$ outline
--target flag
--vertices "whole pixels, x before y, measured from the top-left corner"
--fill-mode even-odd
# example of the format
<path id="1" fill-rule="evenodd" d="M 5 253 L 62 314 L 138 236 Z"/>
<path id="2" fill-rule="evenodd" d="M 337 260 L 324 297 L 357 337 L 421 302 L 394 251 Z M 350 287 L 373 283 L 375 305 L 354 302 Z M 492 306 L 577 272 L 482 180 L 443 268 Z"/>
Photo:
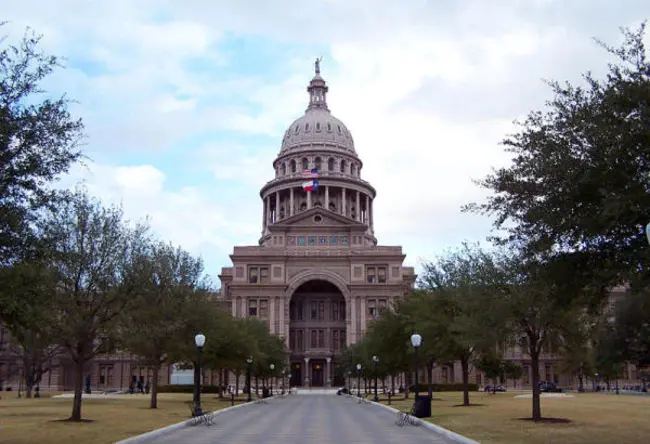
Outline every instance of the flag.
<path id="1" fill-rule="evenodd" d="M 303 170 L 302 175 L 303 178 L 318 178 L 319 176 L 319 174 L 318 169 L 314 168 L 315 169 L 307 169 Z"/>
<path id="2" fill-rule="evenodd" d="M 312 181 L 304 182 L 302 185 L 304 191 L 306 192 L 317 191 L 318 189 L 318 185 L 319 185 L 317 180 L 310 180 Z"/>

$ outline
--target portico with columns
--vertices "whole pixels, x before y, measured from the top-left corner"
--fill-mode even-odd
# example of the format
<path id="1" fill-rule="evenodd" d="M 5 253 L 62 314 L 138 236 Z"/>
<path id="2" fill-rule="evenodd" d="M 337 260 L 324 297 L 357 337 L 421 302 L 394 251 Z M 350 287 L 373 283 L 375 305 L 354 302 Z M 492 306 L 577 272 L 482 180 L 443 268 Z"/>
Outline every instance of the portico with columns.
<path id="1" fill-rule="evenodd" d="M 341 353 L 345 346 L 353 344 L 362 337 L 370 321 L 379 315 L 381 308 L 390 306 L 410 291 L 416 278 L 413 268 L 402 266 L 405 257 L 400 246 L 380 246 L 375 235 L 374 204 L 377 193 L 374 187 L 362 178 L 363 163 L 357 153 L 351 133 L 343 123 L 331 114 L 327 104 L 328 87 L 317 65 L 315 74 L 307 88 L 309 100 L 305 113 L 291 124 L 284 135 L 279 153 L 273 162 L 274 177 L 260 189 L 262 213 L 261 235 L 256 246 L 236 246 L 231 257 L 234 266 L 223 268 L 221 273 L 222 293 L 231 306 L 233 316 L 258 318 L 267 321 L 271 332 L 284 338 L 287 352 L 287 367 L 292 385 L 311 387 L 328 387 L 342 384 Z M 304 191 L 303 182 L 317 180 L 319 185 L 311 191 Z"/>

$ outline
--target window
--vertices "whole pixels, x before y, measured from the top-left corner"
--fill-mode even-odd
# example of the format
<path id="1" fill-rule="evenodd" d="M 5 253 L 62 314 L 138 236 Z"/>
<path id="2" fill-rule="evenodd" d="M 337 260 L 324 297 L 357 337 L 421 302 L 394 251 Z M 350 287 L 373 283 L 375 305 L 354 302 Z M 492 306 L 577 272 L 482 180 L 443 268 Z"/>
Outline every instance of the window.
<path id="1" fill-rule="evenodd" d="M 383 309 L 385 309 L 387 306 L 387 300 L 385 299 L 380 299 L 378 305 L 380 310 Z"/>
<path id="2" fill-rule="evenodd" d="M 325 302 L 323 301 L 319 301 L 318 304 L 318 320 L 325 320 Z"/>
<path id="3" fill-rule="evenodd" d="M 296 331 L 292 329 L 289 333 L 289 342 L 290 342 L 289 346 L 290 350 L 295 351 L 296 351 Z"/>
<path id="4" fill-rule="evenodd" d="M 346 164 L 345 160 L 341 160 L 340 163 L 340 172 L 343 173 L 344 173 L 346 168 Z"/>
<path id="5" fill-rule="evenodd" d="M 376 306 L 377 301 L 374 299 L 370 299 L 368 300 L 367 301 L 367 318 L 374 318 L 378 315 L 377 304 Z"/>
<path id="6" fill-rule="evenodd" d="M 323 330 L 318 330 L 318 348 L 325 348 L 325 331 Z"/>
<path id="7" fill-rule="evenodd" d="M 340 330 L 339 333 L 339 341 L 340 341 L 339 345 L 339 349 L 341 349 L 345 348 L 346 344 L 346 331 L 344 330 Z"/>
<path id="8" fill-rule="evenodd" d="M 318 170 L 320 173 L 321 167 L 321 159 L 320 157 L 316 157 L 314 161 L 314 168 Z"/>
<path id="9" fill-rule="evenodd" d="M 309 123 L 306 123 L 305 126 L 305 131 L 308 132 L 310 128 L 310 127 Z"/>
<path id="10" fill-rule="evenodd" d="M 299 321 L 303 320 L 303 301 L 300 301 L 296 302 L 291 302 L 290 305 L 290 320 L 294 320 Z"/>
<path id="11" fill-rule="evenodd" d="M 303 330 L 298 330 L 297 335 L 297 347 L 298 351 L 300 351 L 304 350 L 304 334 Z"/>
<path id="12" fill-rule="evenodd" d="M 330 124 L 328 121 L 327 126 L 328 131 L 332 132 L 330 131 L 332 131 L 331 122 Z"/>
<path id="13" fill-rule="evenodd" d="M 257 300 L 253 299 L 248 301 L 248 315 L 251 316 L 257 316 L 258 313 Z"/>
<path id="14" fill-rule="evenodd" d="M 295 160 L 291 160 L 290 164 L 291 172 L 294 173 L 296 172 L 296 162 Z"/>
<path id="15" fill-rule="evenodd" d="M 286 164 L 287 163 L 282 163 L 281 168 L 281 174 L 284 175 L 286 174 L 286 169 L 287 171 Z"/>
<path id="16" fill-rule="evenodd" d="M 340 345 L 339 338 L 339 331 L 337 330 L 332 330 L 332 345 L 334 350 L 339 350 L 339 343 Z"/>
<path id="17" fill-rule="evenodd" d="M 317 330 L 311 330 L 311 348 L 317 348 L 318 344 L 318 337 Z"/>
<path id="18" fill-rule="evenodd" d="M 355 164 L 351 164 L 350 169 L 350 174 L 353 176 L 355 176 L 355 173 L 356 169 Z"/>
<path id="19" fill-rule="evenodd" d="M 339 303 L 337 302 L 333 302 L 332 305 L 332 320 L 337 321 L 335 320 L 339 320 Z"/>
<path id="20" fill-rule="evenodd" d="M 328 161 L 328 171 L 333 171 L 334 169 L 334 160 L 333 158 L 329 158 Z"/>
<path id="21" fill-rule="evenodd" d="M 268 301 L 267 299 L 263 299 L 259 301 L 259 317 L 262 319 L 268 319 Z"/>
<path id="22" fill-rule="evenodd" d="M 269 270 L 268 266 L 249 266 L 249 283 L 254 284 L 266 284 L 270 282 L 269 274 Z"/>
<path id="23" fill-rule="evenodd" d="M 304 170 L 307 170 L 309 167 L 308 159 L 306 158 L 302 158 L 301 162 L 303 171 Z"/>
<path id="24" fill-rule="evenodd" d="M 378 284 L 376 283 L 382 284 L 386 283 L 386 274 L 387 266 L 370 266 L 366 268 L 366 275 L 367 283 L 374 284 Z"/>
<path id="25" fill-rule="evenodd" d="M 320 131 L 321 129 L 321 127 L 320 122 L 317 122 L 316 125 L 316 131 Z"/>

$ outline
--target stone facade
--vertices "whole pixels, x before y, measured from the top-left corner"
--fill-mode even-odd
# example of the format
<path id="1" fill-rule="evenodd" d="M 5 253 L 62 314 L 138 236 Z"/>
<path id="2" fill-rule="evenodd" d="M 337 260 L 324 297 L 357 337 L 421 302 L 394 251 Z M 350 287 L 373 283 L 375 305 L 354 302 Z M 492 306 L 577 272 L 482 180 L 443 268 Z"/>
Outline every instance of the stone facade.
<path id="1" fill-rule="evenodd" d="M 308 88 L 309 104 L 304 116 L 292 123 L 284 136 L 280 152 L 273 164 L 276 177 L 263 186 L 260 193 L 262 201 L 262 234 L 257 246 L 235 247 L 231 256 L 232 266 L 221 271 L 222 295 L 231 305 L 232 315 L 238 317 L 254 316 L 268 322 L 271 332 L 284 338 L 291 368 L 291 385 L 327 386 L 336 383 L 333 370 L 343 347 L 353 343 L 362 337 L 368 323 L 382 306 L 388 306 L 409 292 L 416 279 L 413 268 L 402 266 L 405 257 L 400 246 L 379 246 L 374 235 L 373 203 L 376 196 L 375 188 L 361 178 L 362 163 L 355 150 L 351 134 L 342 122 L 331 115 L 326 100 L 328 88 L 318 69 Z M 304 184 L 313 180 L 319 182 L 316 189 L 305 191 Z"/>

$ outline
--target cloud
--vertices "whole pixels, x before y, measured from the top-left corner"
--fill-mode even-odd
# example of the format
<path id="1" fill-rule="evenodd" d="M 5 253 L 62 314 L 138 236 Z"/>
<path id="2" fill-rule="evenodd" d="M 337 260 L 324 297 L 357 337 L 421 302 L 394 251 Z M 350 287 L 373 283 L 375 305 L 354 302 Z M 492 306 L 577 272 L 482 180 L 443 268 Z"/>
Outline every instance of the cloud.
<path id="1" fill-rule="evenodd" d="M 84 177 L 92 191 L 109 202 L 122 202 L 129 218 L 151 216 L 154 227 L 163 236 L 209 258 L 212 271 L 228 263 L 227 254 L 235 244 L 255 244 L 262 226 L 259 187 L 274 176 L 272 161 L 279 150 L 283 131 L 304 112 L 307 102 L 306 89 L 315 56 L 324 55 L 323 75 L 330 85 L 329 104 L 333 114 L 345 122 L 355 138 L 356 149 L 365 164 L 361 175 L 378 189 L 375 207 L 376 233 L 381 243 L 402 244 L 412 265 L 421 257 L 430 257 L 465 238 L 481 240 L 489 230 L 489 219 L 459 213 L 460 205 L 485 197 L 485 192 L 471 182 L 510 160 L 498 143 L 512 129 L 512 120 L 542 106 L 550 93 L 542 78 L 577 81 L 588 68 L 601 74 L 609 57 L 590 40 L 595 36 L 614 43 L 619 40 L 618 26 L 636 26 L 647 14 L 644 0 L 629 0 L 624 8 L 606 0 L 502 0 L 498 7 L 483 1 L 432 2 L 416 0 L 359 1 L 326 0 L 305 2 L 244 0 L 212 2 L 159 0 L 101 2 L 24 0 L 9 7 L 12 33 L 28 24 L 45 34 L 45 48 L 68 57 L 68 69 L 53 77 L 47 89 L 66 91 L 81 103 L 74 110 L 86 119 L 89 136 L 88 152 L 97 162 L 86 172 L 76 170 L 68 182 Z"/>

